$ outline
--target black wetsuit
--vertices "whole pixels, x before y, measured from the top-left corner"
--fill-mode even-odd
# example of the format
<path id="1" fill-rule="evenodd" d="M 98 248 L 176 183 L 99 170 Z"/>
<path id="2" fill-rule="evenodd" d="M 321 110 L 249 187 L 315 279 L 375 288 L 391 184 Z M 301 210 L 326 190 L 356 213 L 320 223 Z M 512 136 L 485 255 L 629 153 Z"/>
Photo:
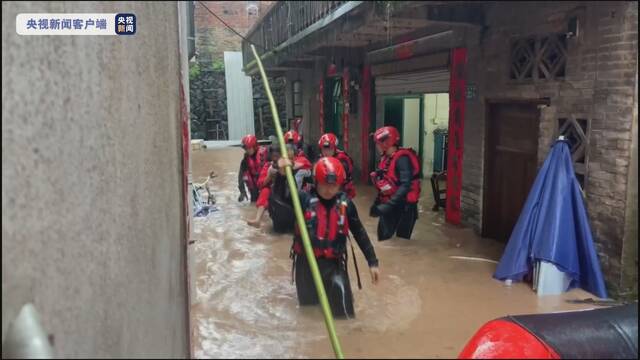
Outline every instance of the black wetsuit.
<path id="1" fill-rule="evenodd" d="M 284 233 L 293 231 L 295 222 L 295 214 L 293 208 L 292 199 L 287 180 L 285 175 L 278 173 L 274 178 L 268 206 L 269 214 L 272 220 L 274 232 Z M 308 176 L 301 178 L 297 178 L 296 177 L 298 189 L 305 183 L 309 181 Z M 306 170 L 294 170 L 294 177 L 300 172 Z"/>
<path id="2" fill-rule="evenodd" d="M 407 156 L 400 156 L 397 160 L 395 171 L 398 182 L 398 189 L 391 197 L 389 201 L 383 204 L 377 198 L 372 207 L 370 212 L 371 216 L 380 215 L 377 231 L 378 239 L 380 241 L 390 239 L 395 234 L 401 238 L 410 239 L 415 223 L 418 218 L 418 211 L 416 203 L 408 203 L 406 197 L 411 188 L 411 183 L 413 176 L 411 161 Z"/>
<path id="3" fill-rule="evenodd" d="M 240 168 L 238 172 L 238 188 L 241 194 L 246 194 L 244 176 L 247 171 L 248 173 L 248 168 L 247 155 L 245 155 L 242 160 L 240 164 Z M 253 187 L 246 185 L 249 190 L 250 194 L 249 194 L 251 203 L 257 200 L 259 194 L 259 190 L 257 186 L 257 177 L 255 177 L 256 186 Z"/>
<path id="4" fill-rule="evenodd" d="M 328 299 L 334 317 L 343 318 L 355 318 L 352 293 L 347 268 L 347 245 L 345 241 L 337 245 L 339 255 L 338 259 L 316 258 Z M 319 303 L 316 289 L 307 258 L 304 254 L 291 253 L 294 259 L 295 279 L 299 305 L 314 305 Z M 378 260 L 373 246 L 364 227 L 359 218 L 355 204 L 347 199 L 347 208 L 346 212 L 350 231 L 367 260 L 369 267 L 378 267 Z M 318 197 L 320 202 L 319 206 L 323 206 L 327 209 L 331 209 L 336 201 L 336 197 L 326 200 Z M 311 195 L 305 192 L 301 192 L 300 197 L 303 210 L 308 208 Z M 296 235 L 293 242 L 301 241 L 300 236 Z"/>

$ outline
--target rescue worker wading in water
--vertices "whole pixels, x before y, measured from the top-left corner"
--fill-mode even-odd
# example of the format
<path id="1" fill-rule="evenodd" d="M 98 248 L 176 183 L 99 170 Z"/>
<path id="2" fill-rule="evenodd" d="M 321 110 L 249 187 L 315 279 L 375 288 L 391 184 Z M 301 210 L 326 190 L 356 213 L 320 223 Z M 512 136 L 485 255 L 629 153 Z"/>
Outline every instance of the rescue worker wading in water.
<path id="1" fill-rule="evenodd" d="M 341 189 L 346 177 L 343 166 L 338 159 L 331 157 L 322 157 L 314 166 L 313 175 L 315 187 L 308 192 L 300 192 L 300 201 L 313 249 L 331 308 L 334 316 L 340 318 L 354 318 L 353 298 L 347 270 L 347 242 L 350 230 L 367 260 L 373 283 L 377 284 L 379 277 L 378 260 L 371 242 L 360 220 L 355 206 Z M 297 225 L 295 231 L 291 253 L 293 268 L 298 299 L 300 306 L 319 304 L 317 293 Z M 289 164 L 288 159 L 279 159 L 279 165 L 282 169 Z"/>
<path id="2" fill-rule="evenodd" d="M 260 171 L 263 165 L 267 160 L 267 155 L 268 149 L 265 147 L 260 147 L 256 138 L 255 135 L 247 135 L 242 138 L 241 143 L 242 146 L 245 151 L 244 157 L 240 164 L 240 168 L 238 174 L 238 187 L 240 194 L 238 201 L 241 202 L 247 199 L 246 187 L 249 189 L 250 195 L 250 201 L 254 203 L 257 199 L 259 190 L 258 181 Z"/>
<path id="3" fill-rule="evenodd" d="M 341 162 L 346 172 L 346 178 L 342 189 L 351 200 L 356 196 L 355 188 L 352 177 L 353 171 L 353 161 L 347 153 L 337 148 L 338 140 L 336 136 L 332 133 L 325 133 L 320 138 L 318 142 L 318 146 L 321 152 L 321 155 L 325 157 L 335 157 Z"/>
<path id="4" fill-rule="evenodd" d="M 293 209 L 292 200 L 284 170 L 284 168 L 279 168 L 277 173 L 273 179 L 268 204 L 269 215 L 272 219 L 274 232 L 282 233 L 292 231 L 295 223 L 295 215 Z M 293 173 L 296 183 L 297 189 L 300 190 L 304 188 L 306 183 L 310 182 L 312 165 L 302 152 L 297 152 L 294 143 L 288 143 L 286 146 L 289 159 L 293 159 Z"/>
<path id="5" fill-rule="evenodd" d="M 271 186 L 275 177 L 278 173 L 278 167 L 277 162 L 280 157 L 280 151 L 277 144 L 272 144 L 269 148 L 269 156 L 271 161 L 265 163 L 263 166 L 259 176 L 257 184 L 259 188 L 259 195 L 256 202 L 257 212 L 254 219 L 247 220 L 248 224 L 255 227 L 260 227 L 260 223 L 263 215 L 268 206 L 269 199 L 271 194 Z"/>
<path id="6" fill-rule="evenodd" d="M 380 217 L 377 232 L 379 241 L 387 240 L 395 234 L 400 238 L 410 239 L 418 214 L 417 203 L 420 196 L 420 165 L 418 157 L 412 148 L 398 148 L 400 136 L 396 128 L 389 126 L 378 129 L 374 134 L 374 140 L 378 151 L 382 156 L 377 170 L 370 174 L 372 182 L 378 191 L 378 196 L 370 210 L 370 216 Z"/>

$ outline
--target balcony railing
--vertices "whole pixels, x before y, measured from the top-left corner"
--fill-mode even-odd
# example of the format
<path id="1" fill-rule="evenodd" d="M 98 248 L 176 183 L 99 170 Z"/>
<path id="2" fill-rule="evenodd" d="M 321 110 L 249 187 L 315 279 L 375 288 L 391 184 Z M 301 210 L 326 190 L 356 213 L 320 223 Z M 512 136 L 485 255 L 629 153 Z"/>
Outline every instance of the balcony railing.
<path id="1" fill-rule="evenodd" d="M 289 39 L 307 29 L 308 27 L 329 15 L 348 1 L 277 1 L 264 16 L 249 32 L 246 37 L 251 43 L 256 44 L 256 48 L 261 55 L 275 49 Z M 250 43 L 243 41 L 242 46 L 244 67 L 253 60 L 253 58 L 250 48 Z"/>

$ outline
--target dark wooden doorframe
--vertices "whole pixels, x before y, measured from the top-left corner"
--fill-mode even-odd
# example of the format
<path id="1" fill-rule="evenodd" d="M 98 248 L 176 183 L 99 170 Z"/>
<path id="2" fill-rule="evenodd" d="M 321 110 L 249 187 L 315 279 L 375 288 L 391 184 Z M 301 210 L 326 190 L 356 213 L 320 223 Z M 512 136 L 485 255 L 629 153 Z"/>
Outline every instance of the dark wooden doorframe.
<path id="1" fill-rule="evenodd" d="M 540 118 L 539 105 L 548 105 L 548 99 L 523 100 L 519 99 L 495 99 L 486 101 L 485 126 L 485 146 L 483 184 L 482 235 L 506 242 L 519 215 L 537 173 L 537 154 Z M 508 145 L 500 145 L 499 132 L 507 133 L 511 130 L 507 127 L 512 124 L 498 122 L 500 117 L 508 116 L 511 112 L 513 122 L 523 127 L 522 131 L 506 138 Z M 514 172 L 519 165 L 520 171 L 512 174 L 508 181 L 503 177 L 495 177 L 502 165 L 514 162 Z M 498 190 L 503 180 L 505 184 L 514 186 L 504 186 Z M 515 138 L 523 138 L 522 142 L 514 141 Z M 524 119 L 529 117 L 530 121 Z"/>

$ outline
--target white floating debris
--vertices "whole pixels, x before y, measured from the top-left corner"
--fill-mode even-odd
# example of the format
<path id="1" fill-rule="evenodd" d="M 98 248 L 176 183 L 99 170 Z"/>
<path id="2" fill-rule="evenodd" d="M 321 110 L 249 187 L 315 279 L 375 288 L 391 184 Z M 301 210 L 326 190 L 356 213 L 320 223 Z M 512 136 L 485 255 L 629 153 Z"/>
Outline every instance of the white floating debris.
<path id="1" fill-rule="evenodd" d="M 483 258 L 477 257 L 457 256 L 449 256 L 449 258 L 463 260 L 476 261 L 493 263 L 497 264 L 498 262 L 494 260 Z"/>
<path id="2" fill-rule="evenodd" d="M 199 150 L 206 147 L 205 146 L 204 139 L 195 139 L 191 140 L 191 146 L 192 150 Z"/>

